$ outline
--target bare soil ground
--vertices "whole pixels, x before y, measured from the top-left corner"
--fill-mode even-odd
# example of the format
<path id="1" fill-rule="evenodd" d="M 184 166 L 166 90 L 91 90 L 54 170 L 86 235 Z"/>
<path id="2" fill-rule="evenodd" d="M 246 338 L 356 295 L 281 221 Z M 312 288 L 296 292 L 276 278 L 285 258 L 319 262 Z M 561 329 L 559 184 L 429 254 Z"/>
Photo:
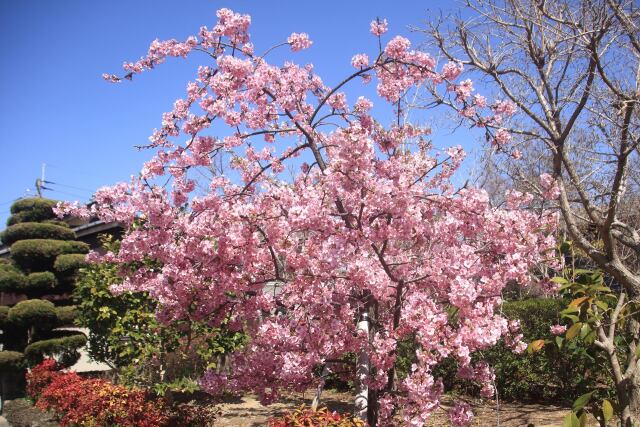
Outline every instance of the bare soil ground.
<path id="1" fill-rule="evenodd" d="M 479 427 L 489 427 L 493 426 L 508 427 L 555 427 L 562 426 L 564 417 L 568 414 L 569 408 L 545 404 L 503 403 L 498 411 L 494 403 L 485 401 L 469 400 L 476 415 L 472 426 Z M 303 404 L 309 405 L 313 397 L 313 392 L 308 392 L 303 395 L 290 395 L 276 403 L 265 407 L 261 405 L 255 396 L 249 395 L 235 399 L 229 399 L 220 405 L 221 417 L 216 421 L 215 426 L 230 427 L 250 427 L 265 426 L 269 418 L 283 414 L 287 410 L 295 409 Z M 328 390 L 323 393 L 322 404 L 327 406 L 331 410 L 343 413 L 352 411 L 352 395 Z M 445 410 L 451 403 L 451 398 L 445 398 L 443 404 L 444 409 L 439 409 L 427 423 L 427 427 L 450 426 Z M 598 426 L 597 422 L 592 418 L 588 426 Z"/>
<path id="2" fill-rule="evenodd" d="M 474 409 L 476 415 L 472 426 L 477 427 L 553 427 L 562 426 L 562 421 L 569 410 L 563 407 L 545 404 L 503 403 L 498 411 L 494 403 L 480 400 L 468 400 Z M 314 393 L 310 391 L 303 394 L 291 394 L 268 406 L 261 405 L 256 396 L 248 395 L 238 398 L 231 397 L 218 405 L 221 415 L 212 425 L 223 427 L 255 427 L 267 425 L 269 418 L 281 415 L 288 410 L 293 410 L 303 404 L 310 405 Z M 50 414 L 42 412 L 35 408 L 25 398 L 6 402 L 4 415 L 13 427 L 55 427 L 60 426 Z M 328 390 L 323 393 L 322 403 L 331 410 L 343 413 L 353 411 L 351 394 Z M 443 402 L 443 409 L 439 409 L 425 426 L 434 427 L 449 426 L 446 410 L 453 399 L 446 397 Z M 591 418 L 589 427 L 599 425 Z"/>

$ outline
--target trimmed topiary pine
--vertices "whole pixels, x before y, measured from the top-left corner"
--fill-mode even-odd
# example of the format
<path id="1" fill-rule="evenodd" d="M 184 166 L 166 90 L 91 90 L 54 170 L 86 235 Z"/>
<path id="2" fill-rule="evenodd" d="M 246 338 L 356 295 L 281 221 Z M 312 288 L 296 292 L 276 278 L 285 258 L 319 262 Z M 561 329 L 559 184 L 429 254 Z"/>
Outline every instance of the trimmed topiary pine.
<path id="1" fill-rule="evenodd" d="M 0 292 L 15 292 L 24 289 L 27 283 L 27 277 L 16 267 L 10 264 L 0 264 Z"/>
<path id="2" fill-rule="evenodd" d="M 74 231 L 67 227 L 51 223 L 25 222 L 10 226 L 2 233 L 1 237 L 2 243 L 9 246 L 18 240 L 33 239 L 46 239 L 69 240 L 74 240 L 76 237 Z"/>
<path id="3" fill-rule="evenodd" d="M 70 241 L 49 239 L 27 239 L 15 242 L 11 247 L 11 255 L 16 264 L 24 271 L 44 271 L 51 270 L 56 259 L 59 255 L 76 253 L 85 254 L 89 252 L 89 247 L 86 243 L 74 241 Z"/>
<path id="4" fill-rule="evenodd" d="M 57 204 L 57 201 L 41 198 L 26 198 L 17 201 L 12 205 L 11 210 L 12 215 L 9 218 L 7 222 L 7 226 L 11 226 L 19 223 L 28 222 L 41 222 L 46 220 L 55 219 L 56 215 L 53 211 L 53 207 Z"/>
<path id="5" fill-rule="evenodd" d="M 47 325 L 55 325 L 57 318 L 55 306 L 52 302 L 38 299 L 20 301 L 9 310 L 7 318 L 9 322 L 17 326 L 28 327 L 47 327 Z"/>
<path id="6" fill-rule="evenodd" d="M 32 273 L 27 276 L 27 284 L 25 288 L 27 294 L 43 294 L 50 293 L 57 287 L 58 281 L 54 273 L 48 271 L 43 272 L 38 272 Z"/>
<path id="7" fill-rule="evenodd" d="M 74 275 L 78 270 L 78 269 L 86 266 L 85 255 L 83 254 L 60 254 L 56 259 L 53 267 L 57 274 L 64 276 Z"/>
<path id="8" fill-rule="evenodd" d="M 20 352 L 12 351 L 0 351 L 0 373 L 21 370 L 24 368 L 24 354 Z"/>
<path id="9" fill-rule="evenodd" d="M 65 222 L 58 220 L 53 212 L 56 201 L 38 198 L 17 200 L 11 207 L 12 216 L 8 219 L 8 227 L 0 236 L 0 240 L 10 248 L 10 259 L 0 261 L 0 292 L 22 295 L 27 298 L 10 307 L 0 305 L 0 342 L 4 351 L 0 352 L 0 379 L 5 385 L 12 382 L 20 383 L 14 379 L 24 377 L 24 368 L 39 363 L 44 357 L 54 357 L 64 365 L 74 364 L 79 356 L 78 349 L 86 344 L 86 337 L 78 332 L 55 330 L 62 326 L 71 326 L 76 316 L 75 306 L 69 305 L 77 271 L 85 265 L 84 256 L 90 250 L 87 244 L 75 240 L 76 234 Z"/>

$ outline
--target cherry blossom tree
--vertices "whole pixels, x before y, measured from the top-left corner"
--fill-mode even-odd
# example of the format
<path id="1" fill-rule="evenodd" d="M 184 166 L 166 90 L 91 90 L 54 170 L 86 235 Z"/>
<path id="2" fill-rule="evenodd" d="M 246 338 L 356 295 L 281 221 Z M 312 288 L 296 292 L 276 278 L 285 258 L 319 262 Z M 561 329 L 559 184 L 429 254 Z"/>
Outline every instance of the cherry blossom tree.
<path id="1" fill-rule="evenodd" d="M 250 335 L 249 345 L 233 357 L 231 373 L 207 372 L 200 384 L 210 392 L 255 390 L 265 404 L 276 400 L 282 390 L 303 391 L 319 383 L 318 368 L 345 370 L 349 353 L 358 355 L 357 366 L 347 367 L 360 385 L 355 411 L 372 425 L 390 425 L 397 416 L 408 425 L 421 426 L 438 406 L 444 386 L 432 369 L 446 357 L 458 362 L 458 376 L 481 383 L 484 396 L 494 395 L 490 366 L 471 363 L 472 353 L 492 346 L 502 337 L 519 352 L 525 348 L 516 326 L 497 313 L 503 287 L 509 282 L 531 283 L 531 266 L 555 258 L 553 232 L 558 217 L 525 209 L 529 196 L 511 191 L 506 208 L 492 208 L 484 190 L 454 187 L 450 179 L 465 156 L 460 146 L 436 151 L 428 140 L 429 129 L 403 121 L 406 97 L 425 84 L 450 95 L 454 102 L 476 102 L 476 112 L 490 122 L 513 112 L 510 103 L 471 99 L 463 85 L 453 83 L 462 71 L 456 62 L 439 67 L 428 54 L 411 49 L 408 39 L 396 36 L 385 43 L 388 22 L 378 19 L 371 23 L 373 54 L 356 54 L 343 81 L 328 87 L 309 65 L 269 64 L 266 53 L 257 55 L 248 33 L 251 17 L 220 9 L 217 25 L 183 41 L 153 41 L 146 57 L 125 65 L 125 76 L 105 75 L 106 80 L 119 82 L 156 67 L 167 58 L 203 53 L 210 64 L 199 68 L 197 79 L 188 83 L 185 98 L 177 100 L 149 141 L 153 156 L 131 182 L 100 189 L 91 208 L 69 205 L 60 208 L 60 214 L 93 215 L 128 226 L 119 251 L 101 256 L 103 260 L 140 265 L 140 269 L 123 271 L 125 281 L 113 291 L 146 291 L 159 302 L 161 321 L 206 320 L 214 327 L 224 321 Z M 357 90 L 360 84 L 377 84 L 377 99 L 389 112 L 386 125 L 372 115 L 373 101 L 361 96 L 349 103 L 345 89 Z M 411 338 L 417 345 L 410 373 L 402 378 L 396 370 L 397 344 Z M 204 192 L 195 172 L 225 158 L 228 173 L 211 177 Z M 280 46 L 296 52 L 313 45 L 306 33 L 294 33 Z M 464 425 L 473 418 L 469 406 L 459 401 L 448 413 L 455 424 Z M 293 178 L 286 178 L 285 168 L 296 170 Z"/>

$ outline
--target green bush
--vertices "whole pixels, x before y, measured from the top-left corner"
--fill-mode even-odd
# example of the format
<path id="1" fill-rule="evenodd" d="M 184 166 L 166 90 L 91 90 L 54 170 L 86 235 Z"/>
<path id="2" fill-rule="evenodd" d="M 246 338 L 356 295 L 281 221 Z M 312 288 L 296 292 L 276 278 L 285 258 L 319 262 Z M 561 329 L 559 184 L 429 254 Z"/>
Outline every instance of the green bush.
<path id="1" fill-rule="evenodd" d="M 60 307 L 56 307 L 56 311 L 57 321 L 58 326 L 69 326 L 74 324 L 74 322 L 78 315 L 78 310 L 76 306 L 62 306 Z"/>
<path id="2" fill-rule="evenodd" d="M 56 258 L 61 254 L 86 253 L 89 251 L 89 246 L 85 242 L 56 240 L 48 239 L 26 239 L 14 243 L 11 247 L 11 255 L 13 259 L 22 269 L 30 271 L 43 271 L 51 269 Z"/>
<path id="3" fill-rule="evenodd" d="M 0 292 L 14 292 L 18 291 L 22 289 L 26 286 L 27 282 L 27 277 L 19 270 L 12 265 L 8 264 L 0 264 Z"/>
<path id="4" fill-rule="evenodd" d="M 18 352 L 14 351 L 0 351 L 0 373 L 14 372 L 20 370 L 24 368 L 24 357 L 23 353 Z"/>
<path id="5" fill-rule="evenodd" d="M 87 340 L 84 334 L 75 334 L 65 337 L 48 339 L 34 342 L 26 347 L 24 353 L 25 358 L 31 366 L 40 363 L 46 357 L 50 357 L 57 356 L 63 365 L 68 366 L 72 365 L 78 358 L 77 350 L 85 345 Z"/>
<path id="6" fill-rule="evenodd" d="M 37 299 L 32 299 L 19 302 L 8 311 L 8 320 L 14 324 L 26 327 L 35 326 L 41 329 L 46 329 L 47 325 L 51 330 L 57 320 L 56 310 L 54 304 L 49 301 Z"/>
<path id="7" fill-rule="evenodd" d="M 57 285 L 57 280 L 55 276 L 52 272 L 40 272 L 32 273 L 27 276 L 27 290 L 33 292 L 39 291 L 40 292 L 48 291 L 54 289 Z"/>
<path id="8" fill-rule="evenodd" d="M 56 259 L 54 263 L 54 270 L 61 275 L 71 275 L 75 273 L 78 269 L 86 266 L 85 255 L 83 254 L 60 254 Z"/>
<path id="9" fill-rule="evenodd" d="M 2 233 L 1 238 L 2 242 L 6 245 L 10 245 L 17 241 L 27 239 L 46 239 L 69 240 L 74 240 L 76 237 L 74 231 L 69 228 L 49 223 L 27 222 L 23 222 L 9 227 Z"/>
<path id="10" fill-rule="evenodd" d="M 571 403 L 575 397 L 590 391 L 594 385 L 606 382 L 604 361 L 598 359 L 597 353 L 574 341 L 562 352 L 554 345 L 545 346 L 540 352 L 516 354 L 500 341 L 495 347 L 474 354 L 473 361 L 484 360 L 495 369 L 495 382 L 500 398 L 505 400 L 532 401 L 549 401 Z M 535 298 L 525 300 L 504 302 L 501 313 L 507 318 L 519 320 L 525 343 L 540 339 L 553 339 L 550 333 L 550 326 L 559 323 L 559 313 L 566 304 L 560 299 Z M 453 360 L 447 359 L 436 368 L 435 375 L 443 377 L 445 389 L 474 394 L 479 391 L 476 386 L 455 377 L 457 366 Z"/>

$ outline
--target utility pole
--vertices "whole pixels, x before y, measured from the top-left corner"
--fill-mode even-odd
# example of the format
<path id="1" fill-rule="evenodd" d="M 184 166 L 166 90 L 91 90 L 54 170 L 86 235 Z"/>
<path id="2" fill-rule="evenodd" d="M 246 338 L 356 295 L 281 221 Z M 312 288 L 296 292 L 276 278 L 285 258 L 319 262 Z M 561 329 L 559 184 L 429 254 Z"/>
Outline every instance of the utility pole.
<path id="1" fill-rule="evenodd" d="M 44 163 L 42 164 L 41 173 L 41 177 L 36 179 L 35 185 L 37 193 L 39 198 L 42 198 L 42 191 L 43 189 L 47 189 L 44 185 L 46 181 L 45 180 L 45 174 L 46 164 Z"/>

